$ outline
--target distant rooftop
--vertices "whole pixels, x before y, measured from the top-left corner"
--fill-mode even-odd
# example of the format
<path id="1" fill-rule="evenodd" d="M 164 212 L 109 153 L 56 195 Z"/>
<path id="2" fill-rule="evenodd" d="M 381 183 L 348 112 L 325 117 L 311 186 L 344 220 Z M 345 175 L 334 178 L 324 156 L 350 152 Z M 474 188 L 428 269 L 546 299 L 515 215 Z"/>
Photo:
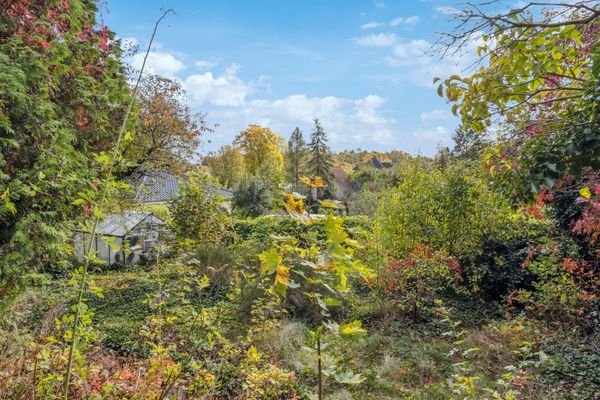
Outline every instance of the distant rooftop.
<path id="1" fill-rule="evenodd" d="M 153 203 L 166 202 L 170 201 L 176 197 L 178 192 L 181 178 L 169 172 L 151 172 L 147 173 L 143 173 L 135 179 L 134 178 L 135 200 L 136 200 L 142 203 Z"/>
<path id="2" fill-rule="evenodd" d="M 134 200 L 143 203 L 158 203 L 169 202 L 177 196 L 181 183 L 187 179 L 183 176 L 179 176 L 167 171 L 154 171 L 141 173 L 132 180 L 131 184 L 135 192 Z M 216 191 L 216 193 L 227 199 L 232 198 L 234 194 L 231 190 L 219 188 L 209 185 L 207 189 Z"/>
<path id="3" fill-rule="evenodd" d="M 364 166 L 370 165 L 379 170 L 383 169 L 390 168 L 394 165 L 391 161 L 382 161 L 377 157 L 374 156 L 366 162 L 357 164 L 353 169 L 355 171 L 359 169 Z"/>

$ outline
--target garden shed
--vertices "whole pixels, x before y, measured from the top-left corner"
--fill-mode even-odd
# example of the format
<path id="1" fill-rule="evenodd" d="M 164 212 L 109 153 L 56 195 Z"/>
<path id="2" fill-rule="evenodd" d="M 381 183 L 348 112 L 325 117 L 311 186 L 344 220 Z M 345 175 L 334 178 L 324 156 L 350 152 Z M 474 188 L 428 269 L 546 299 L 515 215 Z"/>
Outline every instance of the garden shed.
<path id="1" fill-rule="evenodd" d="M 96 252 L 97 257 L 108 264 L 134 264 L 153 256 L 153 247 L 162 237 L 166 231 L 166 226 L 165 222 L 150 212 L 131 211 L 127 212 L 109 214 L 99 222 L 92 244 L 92 250 Z M 80 230 L 75 232 L 74 239 L 75 256 L 79 261 L 84 259 L 89 238 L 91 233 Z"/>

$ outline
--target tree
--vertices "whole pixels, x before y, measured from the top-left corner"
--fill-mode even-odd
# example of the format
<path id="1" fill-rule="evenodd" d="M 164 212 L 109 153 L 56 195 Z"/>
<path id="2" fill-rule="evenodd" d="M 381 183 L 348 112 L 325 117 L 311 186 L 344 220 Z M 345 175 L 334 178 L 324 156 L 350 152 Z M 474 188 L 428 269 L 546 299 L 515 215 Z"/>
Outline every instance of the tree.
<path id="1" fill-rule="evenodd" d="M 257 217 L 266 213 L 271 209 L 273 196 L 272 188 L 269 184 L 257 177 L 251 177 L 242 181 L 235 191 L 233 203 L 235 209 L 240 211 L 245 217 Z"/>
<path id="2" fill-rule="evenodd" d="M 124 150 L 124 155 L 127 160 L 147 169 L 157 169 L 181 172 L 197 153 L 198 148 L 202 134 L 210 130 L 205 124 L 204 115 L 197 113 L 192 113 L 187 103 L 185 91 L 179 82 L 174 80 L 155 75 L 149 75 L 142 80 L 137 101 L 139 110 L 134 137 L 128 144 Z"/>
<path id="3" fill-rule="evenodd" d="M 83 216 L 93 210 L 70 203 L 82 192 L 96 193 L 96 179 L 101 169 L 96 156 L 113 146 L 119 125 L 122 121 L 129 94 L 123 67 L 119 60 L 121 55 L 119 43 L 109 29 L 96 23 L 97 4 L 91 1 L 79 2 L 75 6 L 73 2 L 3 1 L 0 19 L 0 186 L 0 299 L 11 292 L 20 277 L 25 276 L 27 270 L 65 263 L 69 252 L 68 239 L 70 230 L 69 221 Z"/>
<path id="4" fill-rule="evenodd" d="M 461 125 L 457 128 L 452 136 L 452 138 L 455 144 L 451 152 L 452 155 L 460 159 L 479 159 L 482 155 L 485 149 L 490 143 L 486 136 L 480 133 L 475 132 L 471 129 L 465 127 Z"/>
<path id="5" fill-rule="evenodd" d="M 460 116 L 464 128 L 482 134 L 493 125 L 500 127 L 500 140 L 487 157 L 488 164 L 497 173 L 506 173 L 506 179 L 517 192 L 525 196 L 543 186 L 552 187 L 556 181 L 568 175 L 580 177 L 585 167 L 599 168 L 600 136 L 596 135 L 600 125 L 597 98 L 600 69 L 600 48 L 597 44 L 599 31 L 600 9 L 596 1 L 582 1 L 574 3 L 548 3 L 530 2 L 517 9 L 498 13 L 493 7 L 496 2 L 474 5 L 457 14 L 459 25 L 455 31 L 443 36 L 441 42 L 446 52 L 459 51 L 477 41 L 484 43 L 476 49 L 480 59 L 488 61 L 466 77 L 454 75 L 440 83 L 437 91 L 453 104 L 452 111 Z"/>
<path id="6" fill-rule="evenodd" d="M 490 176 L 484 171 L 468 167 L 465 163 L 458 162 L 449 166 L 444 170 L 434 167 L 428 167 L 424 162 L 416 160 L 409 163 L 405 163 L 400 171 L 399 182 L 396 187 L 382 194 L 376 215 L 381 243 L 388 256 L 400 260 L 404 259 L 419 246 L 425 246 L 435 252 L 442 252 L 450 257 L 461 260 L 469 260 L 481 254 L 483 241 L 494 238 L 505 238 L 515 224 L 515 217 L 508 200 L 496 193 L 490 185 Z M 479 272 L 475 271 L 472 275 L 472 286 L 477 285 Z"/>
<path id="7" fill-rule="evenodd" d="M 269 182 L 279 179 L 281 175 L 283 166 L 283 157 L 280 150 L 283 138 L 275 134 L 268 128 L 264 128 L 258 125 L 249 125 L 247 129 L 239 133 L 235 138 L 233 144 L 239 147 L 243 155 L 247 173 L 258 176 Z"/>
<path id="8" fill-rule="evenodd" d="M 220 243 L 231 229 L 231 219 L 223 203 L 223 199 L 216 190 L 214 183 L 208 175 L 192 171 L 188 176 L 188 180 L 180 189 L 177 197 L 170 203 L 169 208 L 172 217 L 171 228 L 177 237 L 183 240 L 190 240 L 205 243 Z"/>
<path id="9" fill-rule="evenodd" d="M 296 126 L 288 142 L 287 165 L 288 179 L 294 186 L 297 191 L 297 188 L 300 176 L 302 177 L 305 166 L 305 159 L 307 150 L 305 141 L 301 130 Z"/>
<path id="10" fill-rule="evenodd" d="M 308 147 L 308 156 L 309 162 L 307 168 L 311 175 L 321 177 L 327 186 L 331 186 L 333 182 L 332 163 L 332 158 L 330 150 L 327 144 L 328 138 L 318 119 L 314 119 L 315 126 L 314 130 L 311 134 L 311 141 Z M 322 190 L 317 190 L 317 194 Z"/>
<path id="11" fill-rule="evenodd" d="M 534 203 L 540 217 L 544 203 L 552 208 L 558 226 L 578 241 L 581 264 L 593 266 L 598 271 L 598 252 L 590 251 L 589 242 L 577 227 L 597 227 L 594 216 L 597 212 L 595 195 L 600 167 L 600 104 L 598 95 L 600 91 L 600 6 L 597 1 L 573 2 L 530 2 L 508 12 L 491 9 L 496 2 L 469 6 L 457 15 L 460 23 L 455 31 L 445 35 L 443 44 L 448 52 L 479 40 L 483 43 L 477 50 L 480 57 L 486 60 L 469 77 L 452 76 L 440 83 L 437 94 L 444 95 L 452 104 L 452 111 L 460 116 L 463 126 L 479 134 L 490 133 L 492 124 L 498 140 L 484 152 L 485 161 L 496 183 L 518 202 Z"/>
<path id="12" fill-rule="evenodd" d="M 228 145 L 220 147 L 216 154 L 207 157 L 207 162 L 212 175 L 217 178 L 222 185 L 227 188 L 236 188 L 246 174 L 246 171 L 244 157 L 239 148 Z"/>

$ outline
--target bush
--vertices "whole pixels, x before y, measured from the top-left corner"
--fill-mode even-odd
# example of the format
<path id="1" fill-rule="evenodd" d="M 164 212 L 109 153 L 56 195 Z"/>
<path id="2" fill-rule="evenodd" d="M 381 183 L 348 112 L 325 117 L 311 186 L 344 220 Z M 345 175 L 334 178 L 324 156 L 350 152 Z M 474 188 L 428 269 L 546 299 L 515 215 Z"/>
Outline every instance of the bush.
<path id="1" fill-rule="evenodd" d="M 205 242 L 218 243 L 225 239 L 231 227 L 231 220 L 224 204 L 223 198 L 216 192 L 214 184 L 207 175 L 196 173 L 191 173 L 187 182 L 181 187 L 178 195 L 169 206 L 169 210 L 172 217 L 171 228 L 178 239 Z"/>
<path id="2" fill-rule="evenodd" d="M 464 164 L 456 164 L 444 170 L 434 167 L 428 167 L 418 160 L 406 164 L 399 174 L 400 181 L 397 187 L 383 194 L 376 216 L 379 227 L 378 238 L 381 242 L 388 256 L 399 259 L 403 259 L 418 246 L 424 245 L 435 251 L 442 251 L 452 258 L 460 260 L 469 260 L 482 254 L 482 245 L 487 240 L 505 240 L 511 236 L 517 224 L 515 214 L 508 201 L 493 190 L 489 183 L 489 177 L 485 172 L 474 169 L 468 170 Z M 466 268 L 461 268 L 472 287 L 476 287 L 481 271 L 470 270 L 468 264 Z"/>
<path id="3" fill-rule="evenodd" d="M 257 217 L 270 211 L 272 205 L 273 195 L 273 191 L 271 185 L 257 177 L 252 177 L 252 178 L 242 181 L 235 191 L 233 201 L 234 209 L 243 216 L 248 217 Z"/>
<path id="4" fill-rule="evenodd" d="M 264 243 L 269 241 L 272 235 L 283 236 L 301 237 L 307 231 L 307 226 L 303 224 L 296 219 L 286 215 L 284 216 L 264 216 L 250 220 L 236 220 L 233 228 L 241 241 L 254 240 L 260 243 Z M 370 222 L 367 216 L 352 216 L 344 218 L 342 225 L 348 232 L 352 238 L 356 240 L 365 238 L 366 233 L 370 228 Z M 311 226 L 319 230 L 321 235 L 323 232 L 323 221 L 316 219 Z"/>

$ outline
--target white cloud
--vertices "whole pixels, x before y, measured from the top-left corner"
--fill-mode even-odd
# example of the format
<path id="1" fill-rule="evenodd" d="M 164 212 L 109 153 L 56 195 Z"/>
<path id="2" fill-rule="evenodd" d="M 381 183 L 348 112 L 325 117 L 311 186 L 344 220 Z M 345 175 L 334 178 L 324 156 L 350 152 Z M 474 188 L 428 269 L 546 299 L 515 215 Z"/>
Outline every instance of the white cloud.
<path id="1" fill-rule="evenodd" d="M 388 47 L 393 45 L 396 41 L 396 35 L 393 33 L 389 34 L 383 33 L 377 34 L 372 34 L 359 37 L 354 39 L 354 40 L 358 45 L 370 47 Z"/>
<path id="2" fill-rule="evenodd" d="M 376 8 L 385 8 L 386 5 L 385 4 L 383 1 L 374 1 L 374 4 Z"/>
<path id="3" fill-rule="evenodd" d="M 428 41 L 421 39 L 416 39 L 406 43 L 399 43 L 394 46 L 391 55 L 386 57 L 385 59 L 391 66 L 407 66 L 428 64 L 430 62 L 430 58 L 426 53 L 431 46 L 431 45 Z"/>
<path id="4" fill-rule="evenodd" d="M 117 39 L 121 40 L 121 45 L 122 49 L 126 50 L 135 48 L 135 47 L 139 46 L 139 42 L 137 38 L 133 37 L 123 37 Z"/>
<path id="5" fill-rule="evenodd" d="M 417 24 L 419 20 L 419 16 L 412 16 L 408 17 L 399 17 L 394 19 L 389 22 L 390 27 L 396 27 L 400 25 L 411 26 L 413 26 Z"/>
<path id="6" fill-rule="evenodd" d="M 220 75 L 214 76 L 212 72 L 207 72 L 203 74 L 194 74 L 187 77 L 184 81 L 184 86 L 192 98 L 196 105 L 201 105 L 210 104 L 218 106 L 238 106 L 244 104 L 246 98 L 253 90 L 253 85 L 240 79 L 237 75 L 239 68 L 238 64 L 232 64 Z"/>
<path id="7" fill-rule="evenodd" d="M 432 122 L 440 121 L 444 121 L 448 120 L 452 118 L 452 114 L 448 110 L 444 109 L 436 109 L 431 111 L 425 112 L 420 113 L 420 119 L 424 124 L 428 124 Z"/>
<path id="8" fill-rule="evenodd" d="M 202 70 L 208 70 L 212 69 L 216 64 L 215 63 L 203 60 L 199 60 L 194 62 L 194 66 L 199 69 Z"/>
<path id="9" fill-rule="evenodd" d="M 461 13 L 461 11 L 454 7 L 450 6 L 443 6 L 441 7 L 437 7 L 436 10 L 439 13 L 447 15 L 456 15 L 460 13 Z"/>
<path id="10" fill-rule="evenodd" d="M 330 137 L 330 145 L 337 148 L 362 146 L 366 143 L 374 146 L 391 144 L 394 139 L 392 132 L 392 121 L 385 118 L 379 114 L 380 107 L 384 104 L 384 100 L 378 96 L 370 95 L 360 99 L 347 99 L 333 96 L 315 97 L 310 97 L 303 94 L 296 94 L 273 100 L 257 99 L 247 101 L 238 107 L 220 107 L 209 111 L 209 116 L 220 124 L 214 135 L 227 141 L 249 124 L 256 123 L 268 126 L 276 133 L 286 138 L 297 125 L 308 135 L 313 128 L 313 118 L 318 118 Z"/>
<path id="11" fill-rule="evenodd" d="M 445 78 L 453 74 L 464 75 L 468 73 L 478 59 L 475 50 L 477 46 L 482 44 L 478 41 L 474 41 L 466 45 L 460 52 L 447 54 L 442 59 L 432 51 L 432 44 L 426 40 L 422 39 L 417 39 L 406 42 L 398 41 L 391 47 L 391 52 L 383 56 L 383 60 L 389 65 L 398 69 L 399 73 L 396 76 L 396 81 L 405 80 L 421 86 L 432 87 L 432 79 L 435 77 Z"/>
<path id="12" fill-rule="evenodd" d="M 437 126 L 431 129 L 421 128 L 412 132 L 413 136 L 422 141 L 429 142 L 435 142 L 448 143 L 451 139 L 450 133 L 447 128 L 441 126 Z"/>
<path id="13" fill-rule="evenodd" d="M 356 112 L 356 116 L 358 120 L 364 123 L 369 124 L 385 124 L 389 121 L 377 114 L 378 109 L 385 103 L 384 99 L 379 96 L 373 95 L 368 95 L 367 97 L 355 101 Z"/>
<path id="14" fill-rule="evenodd" d="M 419 20 L 419 16 L 413 16 L 406 18 L 404 22 L 405 25 L 415 25 L 417 24 Z"/>
<path id="15" fill-rule="evenodd" d="M 304 94 L 295 94 L 276 99 L 255 98 L 249 99 L 251 94 L 269 89 L 264 76 L 252 81 L 245 81 L 238 76 L 239 66 L 233 64 L 219 75 L 208 72 L 201 74 L 193 74 L 184 79 L 183 83 L 191 98 L 196 109 L 207 112 L 209 123 L 215 122 L 219 124 L 214 133 L 210 135 L 211 140 L 217 139 L 219 144 L 231 141 L 236 134 L 250 124 L 255 123 L 270 127 L 274 132 L 287 137 L 296 126 L 300 126 L 308 134 L 313 127 L 313 118 L 318 117 L 328 133 L 331 145 L 337 147 L 354 147 L 370 143 L 374 145 L 387 145 L 393 141 L 392 128 L 393 121 L 384 117 L 380 112 L 386 101 L 378 95 L 370 95 L 357 99 L 351 99 L 333 96 L 311 97 Z"/>
<path id="16" fill-rule="evenodd" d="M 148 53 L 145 71 L 149 73 L 167 76 L 172 76 L 185 68 L 185 64 L 173 55 L 166 52 L 152 51 Z M 144 58 L 144 54 L 138 53 L 131 57 L 130 63 L 135 69 L 140 69 L 143 63 Z"/>
<path id="17" fill-rule="evenodd" d="M 380 22 L 373 21 L 362 25 L 361 25 L 360 29 L 370 29 L 377 28 L 383 26 L 384 26 L 384 24 Z"/>
<path id="18" fill-rule="evenodd" d="M 397 18 L 396 18 L 391 21 L 390 22 L 390 26 L 394 27 L 399 25 L 403 23 L 401 22 L 404 22 L 404 17 L 399 17 Z"/>

